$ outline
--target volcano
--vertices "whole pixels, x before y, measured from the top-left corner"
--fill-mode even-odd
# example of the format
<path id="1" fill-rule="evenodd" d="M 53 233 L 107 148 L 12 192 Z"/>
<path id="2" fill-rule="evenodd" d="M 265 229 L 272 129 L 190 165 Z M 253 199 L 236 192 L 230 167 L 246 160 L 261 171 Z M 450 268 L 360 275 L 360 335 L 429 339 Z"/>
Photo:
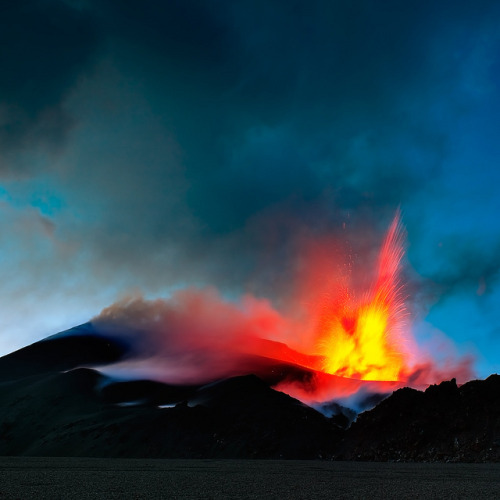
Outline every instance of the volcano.
<path id="1" fill-rule="evenodd" d="M 473 381 L 458 387 L 454 380 L 431 386 L 423 392 L 407 388 L 397 390 L 372 409 L 361 413 L 353 424 L 349 425 L 354 413 L 335 402 L 330 403 L 330 417 L 280 391 L 273 389 L 280 380 L 294 380 L 304 383 L 316 376 L 314 372 L 294 364 L 262 359 L 257 373 L 218 379 L 205 384 L 178 385 L 143 379 L 118 380 L 106 374 L 104 368 L 131 358 L 134 354 L 127 342 L 101 334 L 92 324 L 86 324 L 33 344 L 0 359 L 0 455 L 54 456 L 200 458 L 288 458 L 364 460 L 459 461 L 500 461 L 500 376 L 494 375 L 483 381 Z"/>
<path id="2" fill-rule="evenodd" d="M 460 384 L 473 378 L 472 357 L 457 358 L 451 348 L 444 352 L 433 352 L 419 345 L 414 335 L 403 270 L 405 232 L 398 210 L 377 251 L 365 251 L 362 259 L 352 260 L 346 245 L 334 240 L 308 240 L 300 254 L 300 265 L 294 266 L 289 290 L 281 300 L 247 293 L 238 297 L 225 297 L 221 289 L 189 287 L 176 289 L 164 297 L 149 300 L 138 294 L 125 297 L 105 308 L 87 326 L 108 339 L 124 356 L 105 373 L 121 377 L 150 378 L 173 385 L 202 385 L 233 376 L 256 375 L 275 388 L 311 406 L 318 407 L 333 400 L 361 411 L 370 407 L 373 394 L 386 395 L 405 386 L 421 389 L 446 379 L 456 378 Z"/>

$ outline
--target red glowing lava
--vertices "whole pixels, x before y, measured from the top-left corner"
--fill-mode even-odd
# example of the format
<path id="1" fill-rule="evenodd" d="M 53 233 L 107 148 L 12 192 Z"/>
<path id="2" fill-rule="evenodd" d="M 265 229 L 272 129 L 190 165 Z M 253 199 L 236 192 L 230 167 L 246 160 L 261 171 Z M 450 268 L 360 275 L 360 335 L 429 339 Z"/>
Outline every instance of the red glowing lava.
<path id="1" fill-rule="evenodd" d="M 322 330 L 320 334 L 321 352 L 324 357 L 322 370 L 331 374 L 364 380 L 378 381 L 398 381 L 407 370 L 407 362 L 401 349 L 403 329 L 406 311 L 400 276 L 401 261 L 404 254 L 403 233 L 398 212 L 390 227 L 379 254 L 376 280 L 371 289 L 357 298 L 356 290 L 346 289 L 338 301 L 325 310 L 325 316 L 321 322 Z"/>

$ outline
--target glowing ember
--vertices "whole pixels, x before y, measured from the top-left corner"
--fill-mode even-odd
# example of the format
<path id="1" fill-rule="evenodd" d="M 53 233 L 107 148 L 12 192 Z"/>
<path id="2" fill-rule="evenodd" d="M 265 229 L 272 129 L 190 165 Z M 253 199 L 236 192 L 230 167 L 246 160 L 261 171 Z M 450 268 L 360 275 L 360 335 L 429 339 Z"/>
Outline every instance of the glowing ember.
<path id="1" fill-rule="evenodd" d="M 400 351 L 401 342 L 402 324 L 405 314 L 404 299 L 401 294 L 400 271 L 401 261 L 404 254 L 404 240 L 398 212 L 388 231 L 379 256 L 377 278 L 372 290 L 358 301 L 354 300 L 354 292 L 345 292 L 340 303 L 334 304 L 326 320 L 321 321 L 324 332 L 320 337 L 320 348 L 324 358 L 323 370 L 331 374 L 365 380 L 378 380 L 393 381 L 400 380 L 403 371 L 406 371 L 404 354 Z"/>

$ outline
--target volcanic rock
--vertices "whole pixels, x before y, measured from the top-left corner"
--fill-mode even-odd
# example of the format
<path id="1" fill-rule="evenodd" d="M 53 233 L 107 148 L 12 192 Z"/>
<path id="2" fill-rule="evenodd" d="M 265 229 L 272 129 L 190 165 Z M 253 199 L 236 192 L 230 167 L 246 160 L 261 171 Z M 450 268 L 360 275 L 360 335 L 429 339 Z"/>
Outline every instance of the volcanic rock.
<path id="1" fill-rule="evenodd" d="M 356 421 L 346 433 L 335 458 L 351 460 L 390 461 L 460 461 L 471 462 L 500 461 L 500 375 L 492 375 L 484 381 L 471 381 L 458 388 L 455 379 L 430 386 L 424 393 L 408 388 L 400 389 L 371 410 L 360 414 Z"/>
<path id="2" fill-rule="evenodd" d="M 0 384 L 0 403 L 3 409 L 0 419 L 0 455 L 125 457 L 316 458 L 330 456 L 340 436 L 340 429 L 321 414 L 284 394 L 271 389 L 257 377 L 251 376 L 238 377 L 196 389 L 189 387 L 183 392 L 180 387 L 175 395 L 168 386 L 161 388 L 157 383 L 139 382 L 134 385 L 121 383 L 113 389 L 113 382 L 92 369 L 80 368 L 68 372 L 29 377 Z M 155 403 L 175 400 L 174 395 L 189 398 L 165 407 L 158 407 Z M 110 402 L 110 394 L 117 400 L 122 399 L 118 404 Z"/>

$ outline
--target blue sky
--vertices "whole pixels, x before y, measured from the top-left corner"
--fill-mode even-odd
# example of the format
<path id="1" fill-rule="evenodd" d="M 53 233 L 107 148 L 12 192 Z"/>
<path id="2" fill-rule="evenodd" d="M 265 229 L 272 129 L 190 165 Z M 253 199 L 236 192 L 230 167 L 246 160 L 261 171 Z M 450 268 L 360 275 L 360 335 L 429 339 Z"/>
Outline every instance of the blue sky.
<path id="1" fill-rule="evenodd" d="M 2 354 L 87 320 L 125 294 L 141 291 L 147 297 L 163 296 L 180 287 L 214 285 L 230 298 L 248 292 L 278 301 L 290 286 L 290 255 L 297 233 L 340 234 L 345 221 L 352 227 L 354 248 L 368 226 L 375 247 L 400 205 L 408 234 L 408 269 L 415 332 L 421 344 L 445 334 L 462 354 L 473 353 L 480 377 L 500 370 L 500 261 L 499 174 L 500 124 L 500 6 L 495 1 L 244 1 L 29 0 L 0 6 L 0 209 L 0 292 L 2 299 L 0 350 Z"/>

